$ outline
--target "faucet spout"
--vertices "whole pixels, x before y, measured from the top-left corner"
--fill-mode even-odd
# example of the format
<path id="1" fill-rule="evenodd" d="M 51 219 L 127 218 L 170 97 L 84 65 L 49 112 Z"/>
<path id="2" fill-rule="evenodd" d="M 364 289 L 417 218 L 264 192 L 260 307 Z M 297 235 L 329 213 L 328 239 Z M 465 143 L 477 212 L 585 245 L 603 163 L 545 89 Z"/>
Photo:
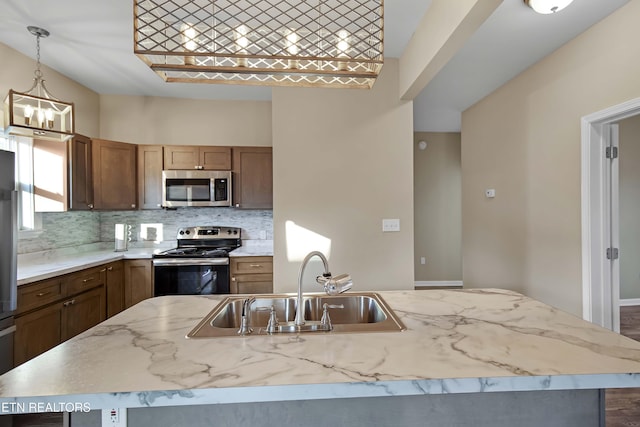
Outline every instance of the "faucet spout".
<path id="1" fill-rule="evenodd" d="M 329 271 L 328 261 L 324 254 L 318 251 L 313 251 L 308 254 L 303 260 L 299 271 L 298 280 L 297 306 L 296 308 L 295 325 L 300 326 L 305 324 L 304 310 L 303 301 L 302 282 L 304 271 L 309 261 L 315 256 L 319 257 L 322 261 L 324 266 L 324 277 L 331 277 L 331 273 Z"/>

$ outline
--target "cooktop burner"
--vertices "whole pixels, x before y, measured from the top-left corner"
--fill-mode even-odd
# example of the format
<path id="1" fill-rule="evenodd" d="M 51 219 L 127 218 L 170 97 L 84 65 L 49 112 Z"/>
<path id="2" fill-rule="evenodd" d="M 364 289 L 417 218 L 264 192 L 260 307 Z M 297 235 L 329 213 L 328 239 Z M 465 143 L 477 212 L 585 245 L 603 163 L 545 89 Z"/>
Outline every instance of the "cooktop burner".
<path id="1" fill-rule="evenodd" d="M 178 230 L 177 237 L 178 247 L 167 250 L 153 256 L 155 258 L 180 258 L 184 257 L 201 258 L 227 258 L 229 252 L 241 246 L 241 229 L 233 227 L 198 226 L 200 227 L 185 227 Z"/>

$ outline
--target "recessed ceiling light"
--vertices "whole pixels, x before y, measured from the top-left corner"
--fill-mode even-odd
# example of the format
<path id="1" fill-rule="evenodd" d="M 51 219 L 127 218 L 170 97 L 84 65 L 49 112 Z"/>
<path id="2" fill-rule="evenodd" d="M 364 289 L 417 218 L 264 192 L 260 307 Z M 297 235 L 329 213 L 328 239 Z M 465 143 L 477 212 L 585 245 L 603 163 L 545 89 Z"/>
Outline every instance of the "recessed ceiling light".
<path id="1" fill-rule="evenodd" d="M 524 2 L 536 12 L 542 14 L 551 14 L 559 11 L 567 7 L 574 0 L 524 0 Z"/>

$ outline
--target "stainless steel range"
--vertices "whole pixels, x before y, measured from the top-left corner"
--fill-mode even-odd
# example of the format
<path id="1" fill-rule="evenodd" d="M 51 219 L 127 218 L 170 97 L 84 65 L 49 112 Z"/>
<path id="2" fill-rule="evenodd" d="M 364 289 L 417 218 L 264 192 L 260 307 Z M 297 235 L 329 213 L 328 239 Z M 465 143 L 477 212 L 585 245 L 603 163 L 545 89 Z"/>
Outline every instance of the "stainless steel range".
<path id="1" fill-rule="evenodd" d="M 241 229 L 234 227 L 201 226 L 180 228 L 177 234 L 177 247 L 157 254 L 153 255 L 154 277 L 154 296 L 171 295 L 192 295 L 225 294 L 230 293 L 229 282 L 229 252 L 241 246 Z"/>

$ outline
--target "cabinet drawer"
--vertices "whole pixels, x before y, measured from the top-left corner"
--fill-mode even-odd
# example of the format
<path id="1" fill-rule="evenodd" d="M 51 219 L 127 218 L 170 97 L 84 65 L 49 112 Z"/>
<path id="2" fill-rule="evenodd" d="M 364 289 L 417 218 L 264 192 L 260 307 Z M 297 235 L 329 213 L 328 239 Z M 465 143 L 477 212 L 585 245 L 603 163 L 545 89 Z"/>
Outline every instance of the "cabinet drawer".
<path id="1" fill-rule="evenodd" d="M 62 277 L 57 277 L 52 279 L 46 280 L 32 284 L 24 285 L 17 288 L 17 312 L 20 313 L 43 306 L 49 303 L 57 300 L 63 297 L 63 292 Z"/>
<path id="2" fill-rule="evenodd" d="M 231 293 L 244 294 L 252 294 L 273 293 L 273 276 L 270 274 L 243 274 L 239 275 L 235 275 L 231 277 L 230 290 Z"/>
<path id="3" fill-rule="evenodd" d="M 102 266 L 94 269 L 89 269 L 70 275 L 66 287 L 66 295 L 73 295 L 104 284 L 105 280 L 106 266 Z"/>
<path id="4" fill-rule="evenodd" d="M 273 273 L 273 261 L 272 257 L 243 257 L 239 258 L 231 258 L 231 273 L 244 274 L 256 274 Z"/>

